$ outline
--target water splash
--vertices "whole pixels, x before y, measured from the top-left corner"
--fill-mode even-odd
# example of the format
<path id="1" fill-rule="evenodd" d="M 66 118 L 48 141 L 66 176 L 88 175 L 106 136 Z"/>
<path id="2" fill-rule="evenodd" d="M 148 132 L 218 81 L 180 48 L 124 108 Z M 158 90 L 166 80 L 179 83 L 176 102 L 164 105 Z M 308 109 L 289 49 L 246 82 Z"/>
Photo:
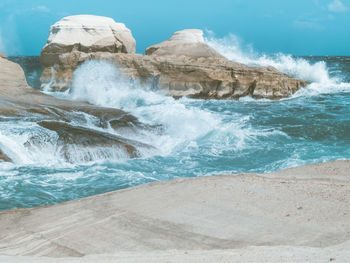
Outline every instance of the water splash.
<path id="1" fill-rule="evenodd" d="M 144 183 L 181 177 L 189 177 L 219 174 L 257 172 L 262 173 L 305 164 L 339 159 L 350 158 L 349 135 L 350 95 L 342 93 L 335 93 L 330 96 L 319 95 L 320 85 L 315 81 L 315 96 L 303 95 L 291 100 L 272 101 L 258 100 L 246 98 L 240 101 L 226 100 L 196 100 L 183 98 L 179 100 L 164 96 L 130 81 L 124 78 L 112 63 L 91 61 L 82 65 L 75 73 L 73 87 L 68 93 L 51 93 L 56 96 L 72 99 L 83 99 L 95 104 L 123 109 L 138 117 L 140 121 L 156 125 L 160 124 L 163 128 L 161 133 L 152 132 L 140 134 L 137 140 L 157 147 L 160 151 L 155 154 L 140 158 L 118 161 L 119 157 L 112 154 L 86 149 L 88 154 L 105 161 L 84 162 L 86 152 L 74 152 L 75 148 L 69 149 L 72 164 L 62 159 L 55 142 L 56 134 L 23 119 L 15 119 L 1 118 L 0 133 L 0 149 L 5 149 L 5 154 L 15 160 L 15 164 L 0 162 L 0 210 L 21 207 L 30 207 L 55 203 L 107 192 Z M 85 115 L 68 124 L 97 130 L 103 132 L 114 133 L 107 127 L 95 127 L 96 121 L 95 117 L 82 113 L 76 113 Z M 330 75 L 335 77 L 334 70 L 340 69 L 340 73 L 349 76 L 348 66 L 330 67 Z M 34 135 L 40 135 L 41 146 L 37 141 L 30 145 L 25 142 Z M 300 90 L 310 92 L 312 84 L 306 89 Z M 338 59 L 334 59 L 336 63 L 345 64 Z M 325 93 L 329 89 L 329 85 L 325 85 Z M 336 84 L 335 89 L 342 85 Z"/>
<path id="2" fill-rule="evenodd" d="M 260 54 L 253 49 L 252 45 L 245 45 L 242 40 L 235 35 L 231 34 L 223 38 L 216 38 L 213 32 L 208 31 L 205 39 L 206 43 L 226 58 L 230 60 L 252 66 L 260 66 L 264 67 L 271 66 L 282 72 L 287 74 L 292 77 L 297 78 L 314 83 L 296 93 L 293 97 L 302 96 L 313 96 L 318 94 L 344 92 L 350 92 L 350 83 L 341 82 L 341 78 L 335 77 L 331 78 L 327 66 L 326 62 L 322 61 L 311 63 L 303 58 L 296 58 L 291 55 L 280 53 L 273 55 Z"/>
<path id="3" fill-rule="evenodd" d="M 50 81 L 43 87 L 43 92 L 51 92 L 51 87 L 55 80 L 55 67 L 51 67 L 50 69 L 51 75 Z"/>
<path id="4" fill-rule="evenodd" d="M 84 100 L 99 106 L 117 108 L 129 112 L 143 122 L 153 125 L 160 125 L 164 128 L 165 132 L 162 136 L 156 135 L 148 134 L 148 138 L 144 138 L 144 142 L 150 143 L 160 149 L 163 154 L 168 154 L 181 143 L 191 141 L 204 135 L 218 126 L 221 122 L 221 117 L 213 114 L 208 111 L 189 106 L 184 103 L 187 99 L 176 100 L 171 97 L 157 93 L 144 86 L 140 86 L 136 83 L 130 82 L 113 63 L 105 61 L 96 61 L 92 60 L 84 63 L 74 72 L 72 88 L 71 89 L 71 99 L 78 100 Z"/>

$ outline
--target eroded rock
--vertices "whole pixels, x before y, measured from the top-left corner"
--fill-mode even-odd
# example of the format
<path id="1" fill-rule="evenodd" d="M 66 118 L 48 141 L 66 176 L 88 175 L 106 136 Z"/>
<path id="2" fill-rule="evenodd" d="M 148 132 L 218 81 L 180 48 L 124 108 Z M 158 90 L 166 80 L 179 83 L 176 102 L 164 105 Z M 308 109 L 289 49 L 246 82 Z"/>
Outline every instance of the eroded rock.
<path id="1" fill-rule="evenodd" d="M 290 96 L 302 87 L 307 86 L 307 82 L 297 79 L 291 78 L 271 67 L 250 67 L 230 61 L 220 55 L 204 42 L 202 30 L 191 29 L 175 32 L 170 39 L 146 49 L 147 55 L 114 53 L 102 48 L 98 50 L 76 49 L 71 50 L 57 49 L 53 58 L 44 49 L 41 55 L 41 60 L 44 66 L 44 70 L 41 79 L 43 88 L 48 86 L 55 91 L 64 91 L 70 88 L 74 70 L 86 60 L 106 60 L 114 62 L 130 80 L 135 81 L 160 92 L 175 97 L 189 96 L 194 98 L 213 99 L 237 98 L 249 95 L 256 98 L 278 99 Z M 68 38 L 61 35 L 61 39 Z"/>
<path id="2" fill-rule="evenodd" d="M 44 71 L 41 79 L 44 86 L 51 81 L 53 90 L 58 90 L 65 91 L 70 87 L 74 70 L 83 62 L 89 60 L 105 60 L 112 61 L 131 80 L 135 80 L 146 86 L 165 94 L 175 97 L 190 96 L 188 97 L 208 99 L 212 98 L 217 99 L 235 98 L 235 99 L 249 95 L 256 98 L 278 99 L 290 96 L 302 87 L 306 86 L 307 82 L 297 79 L 292 78 L 270 67 L 256 68 L 246 66 L 242 64 L 233 62 L 221 57 L 196 57 L 171 55 L 157 56 L 146 56 L 138 54 L 133 55 L 129 54 L 115 54 L 100 52 L 87 54 L 82 52 L 74 52 L 61 55 L 54 69 L 54 79 L 52 82 L 52 69 L 47 67 Z"/>
<path id="3" fill-rule="evenodd" d="M 206 44 L 205 44 L 203 36 L 203 31 L 198 29 L 185 29 L 187 30 L 178 31 L 173 34 L 169 39 L 161 43 L 152 46 L 146 49 L 146 55 L 155 55 L 159 56 L 170 55 L 183 55 L 193 57 L 223 57 L 213 49 Z"/>
<path id="4" fill-rule="evenodd" d="M 72 121 L 83 125 L 90 121 L 97 127 L 105 128 L 110 127 L 118 131 L 124 131 L 124 133 L 137 132 L 144 128 L 148 130 L 152 128 L 139 122 L 135 117 L 121 110 L 117 109 L 98 107 L 85 102 L 73 101 L 56 98 L 45 94 L 28 86 L 22 68 L 17 64 L 7 60 L 0 58 L 0 122 L 5 121 L 15 121 L 19 120 L 24 121 L 36 122 L 41 126 L 49 130 L 55 131 L 59 137 L 59 143 L 62 148 L 63 153 L 67 160 L 73 162 L 72 147 L 81 150 L 80 161 L 91 161 L 98 155 L 104 158 L 114 157 L 112 158 L 127 157 L 133 158 L 139 156 L 139 148 L 153 149 L 154 148 L 139 142 L 127 139 L 120 136 L 109 134 L 98 130 L 72 126 L 68 123 Z M 11 160 L 0 148 L 0 160 L 11 161 Z M 27 142 L 29 148 L 31 143 L 36 143 L 34 137 Z"/>
<path id="5" fill-rule="evenodd" d="M 105 132 L 100 131 L 79 126 L 74 126 L 65 122 L 42 121 L 37 124 L 45 128 L 56 132 L 59 137 L 58 144 L 62 146 L 61 151 L 65 158 L 69 161 L 74 162 L 74 158 L 76 158 L 76 151 L 72 152 L 72 148 L 77 146 L 80 152 L 79 158 L 85 161 L 92 161 L 96 159 L 96 154 L 101 155 L 103 159 L 107 159 L 115 157 L 121 158 L 125 157 L 132 158 L 140 157 L 139 148 L 153 148 L 150 146 L 142 143 Z M 31 139 L 35 141 L 35 138 Z"/>
<path id="6" fill-rule="evenodd" d="M 130 30 L 122 23 L 116 23 L 112 18 L 89 15 L 77 15 L 63 18 L 52 26 L 50 29 L 50 34 L 47 43 L 43 49 L 40 57 L 42 65 L 46 66 L 56 62 L 57 58 L 60 54 L 67 53 L 74 51 L 79 51 L 89 53 L 103 51 L 101 52 L 120 53 L 135 53 L 136 46 L 136 42 L 132 35 Z"/>
<path id="7" fill-rule="evenodd" d="M 33 255 L 45 257 L 76 257 L 96 255 L 96 259 L 90 262 L 101 262 L 100 258 L 109 253 L 109 261 L 119 255 L 125 260 L 125 251 L 130 251 L 130 262 L 135 262 L 134 254 L 139 253 L 143 255 L 148 252 L 154 252 L 153 257 L 148 261 L 140 257 L 136 262 L 152 262 L 164 252 L 170 251 L 186 256 L 185 260 L 173 261 L 174 256 L 156 262 L 189 262 L 187 253 L 192 250 L 206 256 L 208 250 L 225 250 L 246 248 L 245 254 L 251 254 L 252 247 L 262 247 L 264 251 L 256 254 L 256 259 L 235 262 L 260 262 L 261 255 L 270 255 L 264 262 L 271 262 L 271 248 L 288 248 L 285 253 L 276 253 L 274 262 L 281 262 L 281 258 L 291 254 L 291 262 L 295 262 L 297 257 L 302 262 L 306 258 L 314 259 L 318 252 L 312 252 L 309 257 L 297 256 L 291 252 L 293 247 L 318 248 L 322 251 L 326 249 L 338 247 L 344 251 L 350 251 L 350 179 L 349 175 L 350 161 L 338 161 L 294 168 L 270 174 L 247 174 L 190 178 L 179 178 L 174 180 L 149 184 L 47 207 L 0 212 L 0 232 L 3 236 L 0 240 L 0 253 L 4 255 L 22 256 Z M 225 261 L 219 260 L 208 261 L 204 258 L 194 262 L 233 262 L 241 252 Z M 327 259 L 332 255 L 339 255 L 333 252 L 326 252 Z M 313 262 L 328 262 L 325 260 L 317 260 Z M 305 209 L 297 210 L 300 205 Z"/>

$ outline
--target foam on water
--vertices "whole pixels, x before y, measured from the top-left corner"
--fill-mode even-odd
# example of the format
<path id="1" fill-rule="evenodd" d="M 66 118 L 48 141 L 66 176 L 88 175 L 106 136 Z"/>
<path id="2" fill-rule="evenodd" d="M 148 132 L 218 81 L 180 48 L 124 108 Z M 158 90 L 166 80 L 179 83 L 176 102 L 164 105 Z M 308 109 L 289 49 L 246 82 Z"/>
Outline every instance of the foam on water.
<path id="1" fill-rule="evenodd" d="M 144 157 L 155 155 L 167 156 L 199 144 L 205 148 L 207 153 L 211 151 L 219 155 L 228 150 L 241 151 L 250 147 L 256 138 L 263 136 L 288 136 L 281 131 L 257 129 L 249 125 L 249 115 L 234 114 L 227 120 L 223 114 L 198 106 L 198 101 L 186 98 L 176 100 L 152 90 L 135 82 L 130 82 L 113 63 L 106 61 L 96 61 L 92 60 L 82 64 L 74 73 L 72 88 L 64 93 L 49 93 L 50 88 L 46 87 L 45 92 L 55 96 L 73 100 L 83 100 L 99 106 L 110 107 L 125 110 L 138 118 L 141 122 L 153 125 L 161 125 L 163 133 L 144 132 L 136 134 L 118 134 L 111 128 L 100 128 L 95 125 L 96 121 L 93 116 L 83 113 L 86 123 L 70 123 L 75 125 L 123 136 L 154 146 L 158 150 L 151 152 L 140 149 Z M 32 123 L 15 123 L 14 127 L 22 127 L 16 129 L 5 127 L 0 135 L 0 146 L 16 164 L 63 165 L 67 162 L 77 164 L 102 161 L 126 159 L 127 155 L 121 149 L 81 148 L 73 146 L 66 147 L 67 154 L 64 159 L 61 150 L 61 146 L 57 145 L 57 136 L 55 132 L 49 131 Z M 231 36 L 220 40 L 210 36 L 206 39 L 208 44 L 229 59 L 254 66 L 273 66 L 282 71 L 294 76 L 315 82 L 295 93 L 294 98 L 332 92 L 349 91 L 349 83 L 338 83 L 337 78 L 330 78 L 325 62 L 319 62 L 312 64 L 303 59 L 281 54 L 271 57 L 264 55 L 259 55 L 250 47 L 244 48 L 235 36 Z M 39 144 L 28 144 L 28 140 L 39 133 L 40 137 Z M 254 103 L 254 99 L 247 97 L 240 100 L 244 103 Z"/>
<path id="2" fill-rule="evenodd" d="M 0 145 L 4 152 L 12 159 L 15 164 L 26 165 L 32 165 L 34 164 L 39 165 L 48 163 L 53 164 L 57 163 L 61 159 L 57 152 L 57 135 L 54 133 L 44 129 L 34 123 L 28 122 L 8 122 L 2 124 L 0 132 Z M 35 136 L 38 144 L 31 144 L 30 142 Z"/>
<path id="3" fill-rule="evenodd" d="M 143 142 L 150 143 L 160 149 L 161 154 L 168 154 L 178 145 L 186 141 L 188 142 L 200 137 L 217 127 L 221 122 L 221 116 L 216 115 L 205 110 L 189 106 L 185 104 L 186 99 L 180 100 L 176 100 L 172 98 L 153 91 L 146 87 L 141 87 L 136 83 L 132 83 L 124 77 L 115 65 L 109 62 L 103 61 L 87 61 L 78 68 L 74 73 L 73 82 L 71 90 L 71 98 L 77 100 L 84 100 L 99 106 L 118 108 L 131 113 L 143 122 L 154 125 L 160 125 L 164 128 L 165 132 L 162 136 L 152 136 L 152 134 L 148 134 L 147 138 L 143 138 Z"/>
<path id="4" fill-rule="evenodd" d="M 320 94 L 343 92 L 350 92 L 350 84 L 342 82 L 342 78 L 335 77 L 331 78 L 326 63 L 323 61 L 319 61 L 315 63 L 311 63 L 303 58 L 296 58 L 291 55 L 280 53 L 273 55 L 260 54 L 253 49 L 252 45 L 244 45 L 242 40 L 241 40 L 235 35 L 231 34 L 223 38 L 215 38 L 213 32 L 208 31 L 205 39 L 206 43 L 222 55 L 228 59 L 237 62 L 252 66 L 260 66 L 264 67 L 271 66 L 293 77 L 308 81 L 313 83 L 296 93 L 293 97 L 304 96 L 312 96 Z"/>
<path id="5" fill-rule="evenodd" d="M 166 180 L 178 177 L 189 177 L 228 173 L 266 172 L 311 163 L 341 159 L 350 159 L 350 111 L 349 84 L 342 77 L 349 79 L 349 67 L 334 57 L 335 62 L 345 66 L 330 68 L 329 60 L 297 58 L 288 55 L 278 54 L 274 56 L 260 55 L 250 47 L 242 45 L 234 36 L 223 39 L 216 39 L 210 36 L 205 41 L 229 59 L 254 66 L 273 66 L 287 74 L 314 82 L 306 88 L 300 90 L 290 99 L 278 101 L 256 100 L 248 97 L 238 100 L 198 100 L 185 98 L 176 100 L 125 78 L 114 64 L 104 61 L 87 61 L 75 71 L 71 89 L 63 93 L 51 93 L 48 86 L 46 93 L 72 100 L 84 100 L 96 105 L 121 109 L 131 114 L 152 127 L 162 127 L 158 129 L 141 130 L 134 134 L 114 130 L 110 127 L 99 127 L 97 118 L 88 114 L 76 112 L 79 116 L 68 124 L 131 139 L 154 146 L 155 150 L 149 151 L 140 148 L 141 158 L 127 159 L 122 150 L 111 148 L 67 147 L 69 160 L 62 154 L 56 133 L 24 119 L 2 118 L 0 128 L 0 149 L 13 160 L 14 164 L 0 162 L 0 210 L 51 204 L 115 190 L 154 181 Z"/>
<path id="6" fill-rule="evenodd" d="M 59 141 L 56 132 L 46 129 L 33 122 L 15 121 L 9 121 L 2 123 L 0 130 L 0 149 L 13 161 L 14 165 L 56 167 L 73 167 L 77 164 L 90 164 L 98 162 L 103 162 L 109 160 L 124 160 L 129 158 L 127 153 L 123 148 L 117 147 L 87 147 L 71 145 L 62 145 Z M 87 126 L 91 129 L 101 131 L 102 129 L 94 126 L 91 122 L 87 121 Z M 141 148 L 138 150 L 146 156 L 147 152 Z M 83 123 L 78 127 L 84 127 Z M 71 125 L 75 123 L 73 121 Z"/>

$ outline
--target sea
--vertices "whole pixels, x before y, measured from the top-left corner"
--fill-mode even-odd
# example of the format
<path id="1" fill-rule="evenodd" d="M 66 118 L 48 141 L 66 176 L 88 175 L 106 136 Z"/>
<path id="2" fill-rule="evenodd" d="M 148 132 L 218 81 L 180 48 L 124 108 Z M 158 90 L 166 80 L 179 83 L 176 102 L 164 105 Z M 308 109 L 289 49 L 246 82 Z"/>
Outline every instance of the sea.
<path id="1" fill-rule="evenodd" d="M 81 65 L 75 72 L 72 86 L 67 92 L 50 92 L 50 86 L 41 91 L 54 96 L 71 100 L 83 100 L 96 105 L 121 109 L 132 114 L 144 123 L 161 127 L 161 132 L 150 132 L 134 135 L 125 133 L 118 135 L 152 145 L 155 150 L 151 152 L 144 152 L 139 158 L 131 159 L 126 156 L 95 154 L 93 160 L 86 161 L 83 157 L 82 151 L 91 151 L 91 149 L 71 149 L 71 155 L 76 157 L 68 161 L 62 156 L 55 132 L 47 130 L 33 122 L 23 119 L 0 118 L 0 148 L 12 159 L 14 163 L 0 162 L 0 210 L 50 205 L 152 182 L 163 181 L 181 177 L 215 176 L 222 174 L 251 173 L 264 173 L 302 165 L 337 160 L 350 159 L 350 57 L 342 56 L 296 56 L 279 53 L 272 55 L 263 54 L 248 48 L 242 48 L 231 38 L 218 39 L 213 37 L 207 37 L 207 43 L 228 59 L 253 66 L 272 66 L 291 76 L 312 82 L 309 86 L 301 89 L 291 97 L 277 101 L 247 97 L 236 100 L 205 100 L 185 98 L 177 99 L 165 96 L 141 85 L 130 87 L 122 78 L 118 78 L 118 70 L 115 65 L 102 61 L 89 61 Z M 24 70 L 29 84 L 36 89 L 40 89 L 40 77 L 42 70 L 38 57 L 15 56 L 8 59 L 20 64 Z M 94 124 L 93 117 L 85 114 L 86 122 L 72 124 L 99 130 Z M 34 135 L 42 137 L 42 143 L 36 146 L 28 147 L 27 140 Z M 106 128 L 103 132 L 116 133 L 113 129 Z"/>

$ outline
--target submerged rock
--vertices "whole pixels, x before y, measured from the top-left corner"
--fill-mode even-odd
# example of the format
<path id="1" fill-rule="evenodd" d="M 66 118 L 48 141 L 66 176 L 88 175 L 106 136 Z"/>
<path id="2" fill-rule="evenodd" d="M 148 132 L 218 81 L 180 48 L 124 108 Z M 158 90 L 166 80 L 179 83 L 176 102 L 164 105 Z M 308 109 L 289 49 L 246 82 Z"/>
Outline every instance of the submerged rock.
<path id="1" fill-rule="evenodd" d="M 74 162 L 77 157 L 77 150 L 79 153 L 77 158 L 86 162 L 96 160 L 96 158 L 104 159 L 117 158 L 133 158 L 141 156 L 138 149 L 143 148 L 149 149 L 153 147 L 142 143 L 105 132 L 78 126 L 74 126 L 64 122 L 52 122 L 45 121 L 37 123 L 44 128 L 57 132 L 59 138 L 58 143 L 63 146 L 61 151 L 67 161 Z"/>
<path id="2" fill-rule="evenodd" d="M 12 162 L 12 161 L 8 156 L 4 154 L 2 150 L 0 148 L 0 161 L 8 162 Z"/>
<path id="3" fill-rule="evenodd" d="M 69 38 L 70 33 L 63 31 L 58 33 L 51 29 L 51 35 L 41 54 L 41 61 L 44 66 L 44 70 L 41 78 L 42 88 L 49 87 L 55 91 L 64 91 L 70 88 L 74 70 L 85 61 L 94 59 L 99 60 L 106 60 L 114 62 L 130 80 L 139 82 L 143 85 L 150 86 L 164 94 L 176 97 L 188 96 L 190 97 L 208 99 L 213 98 L 218 99 L 237 98 L 249 95 L 256 98 L 278 99 L 290 96 L 302 87 L 307 86 L 307 82 L 297 79 L 291 78 L 271 67 L 250 67 L 227 60 L 210 47 L 205 44 L 202 31 L 197 29 L 191 29 L 175 32 L 170 39 L 150 47 L 146 51 L 147 55 L 114 53 L 107 48 L 93 49 L 78 48 L 72 49 L 56 49 L 53 57 L 47 50 L 56 34 L 60 34 L 61 45 L 64 45 L 64 40 Z M 99 23 L 108 24 L 102 17 Z M 67 39 L 67 46 L 71 43 Z M 96 42 L 100 39 L 96 36 Z"/>

